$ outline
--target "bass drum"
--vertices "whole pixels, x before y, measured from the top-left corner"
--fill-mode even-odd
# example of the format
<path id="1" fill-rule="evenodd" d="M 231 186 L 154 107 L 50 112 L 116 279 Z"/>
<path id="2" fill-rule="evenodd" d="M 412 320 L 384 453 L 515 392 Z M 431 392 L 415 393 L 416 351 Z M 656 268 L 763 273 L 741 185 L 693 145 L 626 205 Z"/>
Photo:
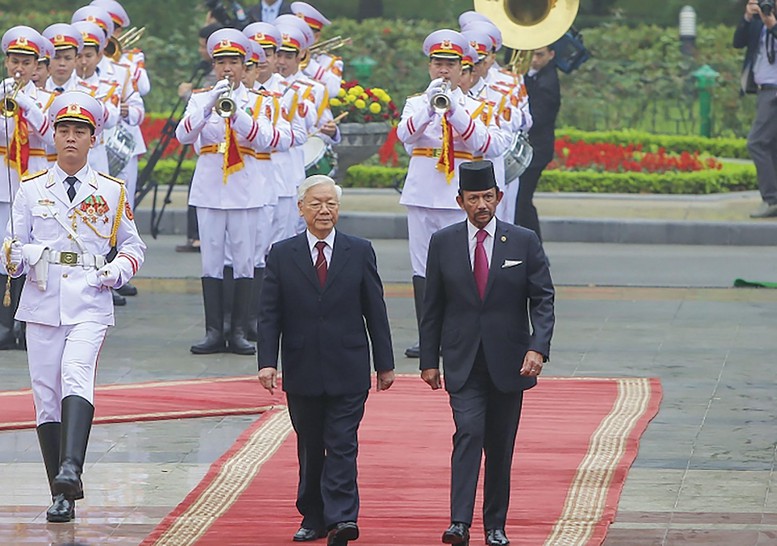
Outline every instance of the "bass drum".
<path id="1" fill-rule="evenodd" d="M 120 123 L 116 126 L 105 131 L 103 135 L 105 139 L 105 147 L 108 159 L 109 171 L 110 175 L 116 177 L 122 172 L 132 157 L 136 145 L 134 136 L 127 127 Z"/>
<path id="2" fill-rule="evenodd" d="M 311 136 L 302 146 L 302 150 L 304 159 L 306 177 L 318 174 L 332 176 L 337 166 L 337 159 L 336 152 L 319 137 L 315 136 Z"/>
<path id="3" fill-rule="evenodd" d="M 519 177 L 529 166 L 533 157 L 533 149 L 525 133 L 519 133 L 514 136 L 512 146 L 504 156 L 505 166 L 505 179 L 506 183 L 510 183 Z"/>

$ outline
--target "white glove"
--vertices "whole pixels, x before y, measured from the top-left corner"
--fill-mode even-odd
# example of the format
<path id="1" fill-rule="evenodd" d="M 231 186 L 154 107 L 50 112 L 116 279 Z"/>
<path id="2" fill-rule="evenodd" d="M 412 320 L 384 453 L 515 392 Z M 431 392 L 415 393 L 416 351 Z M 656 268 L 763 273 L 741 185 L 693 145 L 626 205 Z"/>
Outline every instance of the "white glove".
<path id="1" fill-rule="evenodd" d="M 207 98 L 204 104 L 206 111 L 209 112 L 214 108 L 219 98 L 231 89 L 231 84 L 226 78 L 217 82 L 207 94 Z"/>
<path id="2" fill-rule="evenodd" d="M 2 262 L 6 269 L 6 270 L 15 271 L 19 269 L 22 265 L 23 257 L 22 250 L 23 246 L 21 242 L 17 240 L 6 239 L 3 245 L 2 258 Z M 5 251 L 10 247 L 10 253 Z"/>
<path id="3" fill-rule="evenodd" d="M 433 96 L 442 92 L 443 85 L 444 79 L 442 78 L 438 78 L 431 81 L 425 92 L 426 97 L 430 101 Z"/>
<path id="4" fill-rule="evenodd" d="M 107 264 L 97 271 L 99 281 L 102 286 L 113 288 L 118 284 L 120 277 L 120 272 L 119 268 L 112 264 Z"/>
<path id="5" fill-rule="evenodd" d="M 37 108 L 34 101 L 29 97 L 22 92 L 19 92 L 14 99 L 22 110 L 27 114 L 31 108 Z M 11 96 L 9 92 L 9 97 Z"/>

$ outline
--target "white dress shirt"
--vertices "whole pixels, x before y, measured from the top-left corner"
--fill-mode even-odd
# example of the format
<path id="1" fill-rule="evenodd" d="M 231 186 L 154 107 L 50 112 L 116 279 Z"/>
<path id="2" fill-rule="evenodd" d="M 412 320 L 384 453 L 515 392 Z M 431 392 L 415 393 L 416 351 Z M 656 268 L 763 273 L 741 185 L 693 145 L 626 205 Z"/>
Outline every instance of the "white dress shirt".
<path id="1" fill-rule="evenodd" d="M 280 8 L 283 0 L 277 0 L 270 6 L 266 1 L 262 0 L 261 2 L 262 8 L 262 22 L 273 23 L 279 15 Z"/>
<path id="2" fill-rule="evenodd" d="M 57 183 L 62 184 L 66 191 L 70 188 L 69 183 L 65 182 L 66 179 L 69 175 L 63 171 L 59 165 L 56 162 L 53 168 L 54 179 Z M 77 181 L 74 185 L 77 194 L 80 189 L 83 182 L 86 178 L 88 174 L 88 163 L 86 163 L 83 168 L 74 175 L 77 179 Z"/>
<path id="3" fill-rule="evenodd" d="M 484 239 L 483 244 L 486 254 L 488 265 L 490 269 L 490 263 L 492 258 L 496 225 L 496 216 L 483 228 L 487 232 L 488 236 Z M 469 246 L 469 253 L 471 265 L 474 272 L 474 259 L 477 240 L 477 234 L 480 229 L 475 226 L 467 219 L 468 238 Z"/>
<path id="4" fill-rule="evenodd" d="M 330 266 L 333 251 L 333 247 L 335 239 L 335 229 L 332 230 L 325 239 L 319 239 L 308 230 L 306 232 L 308 243 L 313 264 L 315 267 L 318 255 L 318 249 L 315 248 L 316 243 L 322 240 L 326 243 L 324 250 L 324 255 L 327 265 L 327 270 Z"/>

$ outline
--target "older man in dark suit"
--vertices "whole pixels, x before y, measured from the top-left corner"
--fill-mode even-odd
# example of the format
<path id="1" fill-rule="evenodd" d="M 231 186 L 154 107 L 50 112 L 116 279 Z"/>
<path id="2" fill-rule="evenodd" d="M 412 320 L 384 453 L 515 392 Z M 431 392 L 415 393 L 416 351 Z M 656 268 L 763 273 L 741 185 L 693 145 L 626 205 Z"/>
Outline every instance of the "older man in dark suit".
<path id="1" fill-rule="evenodd" d="M 275 389 L 279 339 L 283 369 L 283 388 L 286 393 L 291 420 L 297 435 L 300 476 L 296 505 L 304 519 L 292 540 L 302 542 L 328 536 L 328 546 L 343 546 L 359 537 L 357 522 L 359 498 L 356 480 L 357 434 L 371 382 L 369 346 L 371 341 L 378 391 L 389 389 L 394 379 L 394 363 L 389 324 L 375 254 L 370 242 L 336 231 L 341 190 L 328 176 L 314 175 L 300 185 L 298 206 L 308 228 L 302 234 L 275 244 L 268 255 L 259 309 L 259 381 L 271 392 Z"/>
<path id="2" fill-rule="evenodd" d="M 263 0 L 252 7 L 248 10 L 249 17 L 255 22 L 260 22 L 273 23 L 278 16 L 292 13 L 289 0 Z"/>
<path id="3" fill-rule="evenodd" d="M 504 533 L 510 494 L 510 476 L 514 446 L 524 391 L 534 386 L 548 356 L 554 324 L 554 291 L 547 260 L 537 235 L 530 230 L 505 223 L 495 219 L 495 210 L 503 195 L 496 185 L 492 164 L 488 161 L 463 163 L 460 167 L 459 205 L 467 214 L 468 219 L 438 231 L 431 240 L 427 264 L 427 283 L 420 334 L 422 379 L 434 389 L 441 388 L 439 357 L 441 349 L 445 374 L 445 387 L 449 394 L 456 430 L 453 440 L 451 495 L 451 526 L 443 533 L 442 543 L 468 545 L 481 459 L 485 452 L 485 472 L 483 516 L 487 545 L 504 546 L 510 542 Z"/>

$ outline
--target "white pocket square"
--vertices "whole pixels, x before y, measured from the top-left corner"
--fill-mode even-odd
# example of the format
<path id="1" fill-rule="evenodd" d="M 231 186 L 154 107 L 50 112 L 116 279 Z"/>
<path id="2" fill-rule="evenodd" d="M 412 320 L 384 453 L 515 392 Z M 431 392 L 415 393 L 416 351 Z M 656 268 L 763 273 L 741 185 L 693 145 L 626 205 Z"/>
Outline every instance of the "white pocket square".
<path id="1" fill-rule="evenodd" d="M 521 264 L 524 262 L 521 260 L 512 260 L 506 259 L 502 265 L 501 267 L 504 268 L 508 268 L 516 266 Z"/>

